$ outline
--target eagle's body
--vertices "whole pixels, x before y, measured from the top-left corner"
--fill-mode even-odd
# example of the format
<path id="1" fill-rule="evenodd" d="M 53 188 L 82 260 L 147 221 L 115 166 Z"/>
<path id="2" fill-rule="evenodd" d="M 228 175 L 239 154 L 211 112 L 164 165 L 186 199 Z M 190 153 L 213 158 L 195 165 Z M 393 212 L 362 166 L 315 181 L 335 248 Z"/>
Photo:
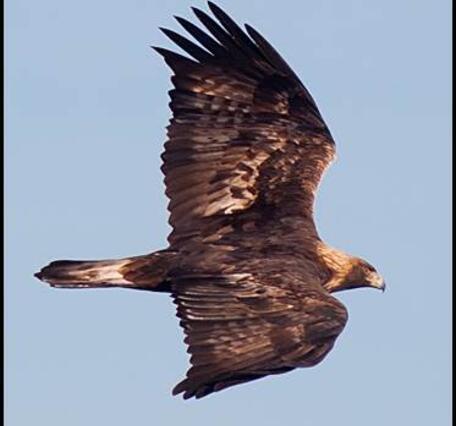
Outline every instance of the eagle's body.
<path id="1" fill-rule="evenodd" d="M 175 387 L 174 393 L 184 392 L 184 397 L 200 397 L 229 386 L 262 377 L 316 364 L 328 353 L 347 321 L 346 308 L 329 293 L 341 290 L 364 286 L 383 288 L 383 280 L 367 262 L 329 247 L 319 238 L 313 219 L 314 196 L 322 175 L 335 156 L 335 144 L 310 94 L 287 64 L 262 36 L 247 25 L 247 35 L 218 6 L 208 3 L 220 24 L 198 9 L 194 11 L 212 37 L 188 21 L 178 18 L 183 27 L 200 43 L 201 47 L 169 30 L 163 31 L 190 55 L 191 59 L 161 48 L 156 48 L 173 71 L 174 88 L 170 93 L 173 114 L 163 155 L 166 193 L 170 199 L 170 220 L 173 230 L 169 238 L 170 248 L 152 254 L 119 260 L 95 261 L 57 261 L 44 268 L 37 276 L 55 287 L 76 288 L 119 287 L 172 293 L 185 332 L 192 365 L 185 380 Z"/>

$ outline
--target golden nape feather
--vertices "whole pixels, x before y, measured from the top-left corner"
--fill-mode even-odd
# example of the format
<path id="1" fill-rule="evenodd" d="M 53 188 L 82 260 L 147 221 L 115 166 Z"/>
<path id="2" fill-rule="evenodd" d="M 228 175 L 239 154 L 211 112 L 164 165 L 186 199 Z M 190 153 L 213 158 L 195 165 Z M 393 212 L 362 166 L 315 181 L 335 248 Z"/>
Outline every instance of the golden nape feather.
<path id="1" fill-rule="evenodd" d="M 115 287 L 167 292 L 173 297 L 184 333 L 192 366 L 173 392 L 187 398 L 200 398 L 217 391 L 264 377 L 318 364 L 329 352 L 348 321 L 346 308 L 330 293 L 357 287 L 385 288 L 383 280 L 371 265 L 361 259 L 332 248 L 321 241 L 314 222 L 313 209 L 318 186 L 325 171 L 335 157 L 335 143 L 311 95 L 284 59 L 259 32 L 247 25 L 244 30 L 213 2 L 208 3 L 214 18 L 199 9 L 193 9 L 200 26 L 178 17 L 178 22 L 188 34 L 188 38 L 172 30 L 163 29 L 164 34 L 183 50 L 184 54 L 158 47 L 154 47 L 171 69 L 173 88 L 170 92 L 172 116 L 162 157 L 172 230 L 167 249 L 151 254 L 117 260 L 89 261 L 56 261 L 35 275 L 55 288 L 102 288 Z"/>

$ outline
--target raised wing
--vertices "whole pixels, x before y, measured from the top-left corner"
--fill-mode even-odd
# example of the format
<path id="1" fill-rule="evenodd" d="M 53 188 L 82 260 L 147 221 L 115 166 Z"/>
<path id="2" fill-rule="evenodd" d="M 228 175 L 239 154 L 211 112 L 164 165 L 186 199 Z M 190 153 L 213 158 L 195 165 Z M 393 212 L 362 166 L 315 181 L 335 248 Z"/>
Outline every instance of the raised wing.
<path id="1" fill-rule="evenodd" d="M 170 237 L 171 244 L 183 236 L 208 225 L 207 218 L 223 215 L 230 215 L 247 210 L 256 202 L 271 207 L 286 204 L 286 212 L 312 217 L 314 194 L 323 172 L 334 156 L 334 142 L 311 96 L 288 65 L 267 41 L 253 28 L 246 26 L 247 34 L 217 6 L 209 2 L 209 6 L 220 24 L 199 9 L 193 10 L 210 35 L 183 18 L 176 18 L 200 45 L 170 30 L 163 29 L 164 33 L 190 55 L 191 59 L 162 48 L 155 48 L 164 58 L 173 71 L 172 81 L 175 87 L 170 93 L 173 117 L 168 128 L 168 140 L 165 145 L 163 171 L 165 175 L 166 193 L 169 198 L 170 222 L 174 229 Z"/>
<path id="2" fill-rule="evenodd" d="M 260 378 L 268 375 L 284 373 L 298 367 L 312 366 L 321 361 L 331 349 L 337 337 L 343 329 L 347 319 L 347 313 L 343 305 L 320 288 L 305 286 L 293 285 L 285 272 L 279 275 L 260 278 L 246 274 L 206 277 L 182 277 L 174 286 L 174 296 L 186 335 L 185 341 L 189 346 L 192 367 L 188 370 L 186 379 L 175 387 L 173 394 L 183 393 L 185 399 L 193 397 L 199 398 L 231 386 Z"/>

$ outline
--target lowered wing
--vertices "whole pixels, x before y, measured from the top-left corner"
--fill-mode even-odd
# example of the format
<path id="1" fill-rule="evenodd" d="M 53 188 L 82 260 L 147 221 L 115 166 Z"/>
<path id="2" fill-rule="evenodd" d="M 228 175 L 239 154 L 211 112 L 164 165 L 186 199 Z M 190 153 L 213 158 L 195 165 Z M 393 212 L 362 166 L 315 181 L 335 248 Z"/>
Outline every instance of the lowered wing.
<path id="1" fill-rule="evenodd" d="M 181 323 L 185 331 L 192 367 L 188 370 L 186 379 L 175 387 L 173 394 L 183 393 L 184 398 L 201 397 L 228 387 L 274 374 L 284 373 L 298 367 L 307 367 L 319 363 L 332 348 L 337 337 L 344 328 L 348 315 L 344 306 L 318 286 L 302 285 L 284 271 L 274 276 L 268 275 L 235 274 L 222 276 L 180 277 L 173 285 L 173 293 Z"/>

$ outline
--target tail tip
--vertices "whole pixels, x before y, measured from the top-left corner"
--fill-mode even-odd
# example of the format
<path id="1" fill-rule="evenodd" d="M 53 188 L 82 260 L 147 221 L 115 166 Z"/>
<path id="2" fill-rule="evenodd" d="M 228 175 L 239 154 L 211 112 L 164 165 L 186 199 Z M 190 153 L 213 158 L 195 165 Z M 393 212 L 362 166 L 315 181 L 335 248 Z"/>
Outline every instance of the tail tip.
<path id="1" fill-rule="evenodd" d="M 41 270 L 35 273 L 34 272 L 34 277 L 35 277 L 41 281 L 43 281 L 44 276 L 42 268 Z"/>

